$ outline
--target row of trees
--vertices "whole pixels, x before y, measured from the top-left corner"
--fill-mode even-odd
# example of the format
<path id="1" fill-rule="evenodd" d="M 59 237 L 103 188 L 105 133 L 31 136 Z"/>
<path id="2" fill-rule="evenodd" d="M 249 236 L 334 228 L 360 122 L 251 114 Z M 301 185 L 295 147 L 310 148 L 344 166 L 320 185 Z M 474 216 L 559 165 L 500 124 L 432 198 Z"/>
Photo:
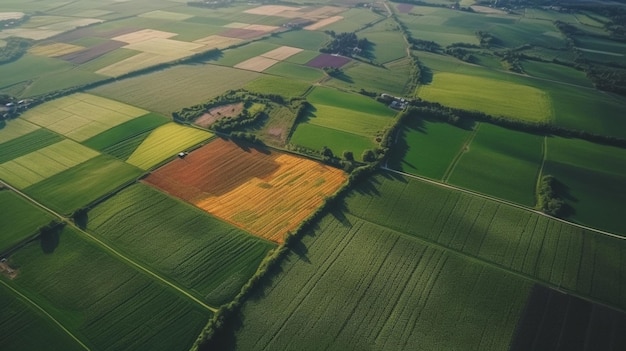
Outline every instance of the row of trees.
<path id="1" fill-rule="evenodd" d="M 539 210 L 549 215 L 557 217 L 565 217 L 567 206 L 564 200 L 561 196 L 559 189 L 562 188 L 562 184 L 552 175 L 545 175 L 540 179 L 537 190 L 537 202 Z"/>
<path id="2" fill-rule="evenodd" d="M 354 32 L 343 32 L 338 34 L 333 31 L 326 31 L 327 34 L 331 36 L 331 40 L 318 50 L 323 53 L 338 54 L 351 57 L 355 49 L 362 50 L 366 50 L 370 44 L 367 38 L 358 38 Z"/>
<path id="3" fill-rule="evenodd" d="M 11 62 L 16 60 L 23 56 L 26 52 L 32 45 L 33 41 L 29 39 L 20 38 L 16 37 L 10 37 L 5 39 L 6 45 L 0 49 L 0 64 Z"/>

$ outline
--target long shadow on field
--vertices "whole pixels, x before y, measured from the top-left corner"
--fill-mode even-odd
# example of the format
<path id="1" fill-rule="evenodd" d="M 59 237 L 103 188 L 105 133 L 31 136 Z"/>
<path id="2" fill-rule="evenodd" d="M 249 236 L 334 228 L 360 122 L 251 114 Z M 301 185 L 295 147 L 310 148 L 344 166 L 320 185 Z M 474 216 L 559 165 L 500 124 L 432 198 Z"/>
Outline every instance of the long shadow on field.
<path id="1" fill-rule="evenodd" d="M 431 69 L 426 66 L 422 66 L 421 68 L 420 75 L 420 83 L 424 85 L 427 85 L 431 83 L 433 79 L 433 73 Z"/>
<path id="2" fill-rule="evenodd" d="M 345 213 L 349 212 L 346 204 L 344 200 L 345 199 L 338 199 L 335 204 L 330 210 L 330 214 L 343 225 L 347 227 L 352 227 L 352 224 L 346 216 Z"/>
<path id="3" fill-rule="evenodd" d="M 311 104 L 309 104 L 305 111 L 296 119 L 295 123 L 304 123 L 308 122 L 313 118 L 317 117 L 316 114 L 317 108 Z"/>
<path id="4" fill-rule="evenodd" d="M 376 196 L 380 196 L 380 193 L 378 189 L 380 182 L 374 177 L 370 177 L 359 181 L 357 185 L 353 190 L 362 195 Z"/>
<path id="5" fill-rule="evenodd" d="M 392 172 L 381 172 L 381 175 L 388 179 L 401 182 L 404 183 L 408 183 L 408 180 L 402 175 Z"/>
<path id="6" fill-rule="evenodd" d="M 40 240 L 40 245 L 43 253 L 49 254 L 53 253 L 58 246 L 60 242 L 60 236 L 62 229 L 63 231 L 63 226 L 59 225 L 56 227 L 44 230 L 42 230 L 39 238 Z"/>
<path id="7" fill-rule="evenodd" d="M 360 56 L 368 60 L 372 60 L 376 58 L 374 54 L 376 43 L 370 42 L 368 41 L 367 45 L 363 48 L 359 55 Z"/>

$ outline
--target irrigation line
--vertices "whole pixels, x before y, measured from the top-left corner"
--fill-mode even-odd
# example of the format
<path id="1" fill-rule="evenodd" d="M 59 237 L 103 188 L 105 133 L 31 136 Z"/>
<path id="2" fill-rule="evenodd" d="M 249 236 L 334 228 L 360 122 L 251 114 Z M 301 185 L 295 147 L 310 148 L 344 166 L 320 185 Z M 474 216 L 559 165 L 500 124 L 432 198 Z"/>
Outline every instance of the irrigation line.
<path id="1" fill-rule="evenodd" d="M 45 310 L 39 305 L 29 298 L 2 280 L 0 280 L 0 283 L 9 289 L 15 294 L 34 307 L 42 313 L 52 321 L 67 334 L 85 349 L 89 351 L 90 349 L 56 319 Z"/>
<path id="2" fill-rule="evenodd" d="M 564 220 L 560 218 L 554 217 L 537 210 L 521 205 L 512 202 L 487 195 L 462 188 L 445 183 L 438 182 L 427 178 L 391 169 L 382 165 L 381 169 L 415 179 L 441 187 L 458 191 L 507 205 L 546 217 L 559 222 L 563 223 L 598 234 L 621 240 L 626 240 L 626 237 L 605 231 Z"/>
<path id="3" fill-rule="evenodd" d="M 208 305 L 173 283 L 127 257 L 86 231 L 75 225 L 72 221 L 42 204 L 10 185 L 0 180 L 0 184 L 1 184 L 15 192 L 34 204 L 57 217 L 61 219 L 65 223 L 70 226 L 88 239 L 97 244 L 115 256 L 157 280 L 181 293 L 204 308 L 214 313 L 217 312 L 217 308 Z"/>

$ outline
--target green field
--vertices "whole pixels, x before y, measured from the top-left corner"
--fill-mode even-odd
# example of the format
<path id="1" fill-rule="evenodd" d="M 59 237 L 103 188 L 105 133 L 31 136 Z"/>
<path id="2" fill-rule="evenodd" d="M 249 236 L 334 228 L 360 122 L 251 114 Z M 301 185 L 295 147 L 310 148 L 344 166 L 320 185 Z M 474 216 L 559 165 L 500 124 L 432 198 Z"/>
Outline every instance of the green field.
<path id="1" fill-rule="evenodd" d="M 201 130 L 193 128 L 181 126 L 173 123 L 168 123 L 157 128 L 152 131 L 133 152 L 128 158 L 126 162 L 139 168 L 146 170 L 155 166 L 165 160 L 195 145 L 212 137 L 211 133 Z"/>
<path id="2" fill-rule="evenodd" d="M 530 75 L 538 78 L 554 80 L 565 83 L 579 85 L 585 87 L 593 87 L 592 83 L 587 78 L 584 72 L 566 66 L 534 61 L 523 61 L 523 67 L 525 72 Z"/>
<path id="3" fill-rule="evenodd" d="M 80 351 L 85 349 L 38 309 L 22 299 L 9 288 L 4 285 L 5 283 L 0 280 L 0 309 L 3 313 L 0 317 L 0 324 L 4 328 L 0 334 L 0 341 L 3 350 L 8 351 L 31 350 Z"/>
<path id="4" fill-rule="evenodd" d="M 243 308 L 240 328 L 232 338 L 232 344 L 219 346 L 225 350 L 245 350 L 398 350 L 415 349 L 452 350 L 457 349 L 503 350 L 507 348 L 531 285 L 529 281 L 451 253 L 416 239 L 349 215 L 327 215 L 311 233 L 289 254 L 281 271 L 260 294 L 262 298 L 252 298 Z"/>
<path id="5" fill-rule="evenodd" d="M 210 304 L 216 306 L 229 302 L 239 291 L 241 287 L 255 272 L 261 260 L 274 245 L 246 233 L 208 215 L 204 212 L 174 199 L 143 184 L 137 184 L 123 191 L 90 211 L 87 228 L 105 241 L 126 254 L 144 263 L 165 276 L 192 291 Z"/>
<path id="6" fill-rule="evenodd" d="M 344 79 L 332 79 L 324 84 L 342 89 L 347 89 L 358 92 L 362 89 L 379 93 L 386 93 L 398 96 L 410 96 L 415 92 L 407 90 L 410 77 L 412 74 L 409 58 L 388 63 L 383 67 L 362 63 L 350 63 L 343 71 L 344 75 Z"/>
<path id="7" fill-rule="evenodd" d="M 275 75 L 287 78 L 293 80 L 299 80 L 309 82 L 315 82 L 319 80 L 324 77 L 324 72 L 318 69 L 285 61 L 276 64 L 265 70 L 264 73 Z"/>
<path id="8" fill-rule="evenodd" d="M 235 49 L 226 50 L 222 52 L 222 56 L 216 61 L 217 64 L 227 66 L 233 66 L 248 59 L 258 56 L 272 50 L 276 49 L 280 47 L 280 45 L 278 45 L 263 41 L 259 41 L 248 44 L 239 47 Z"/>
<path id="9" fill-rule="evenodd" d="M 0 163 L 6 162 L 18 157 L 20 157 L 63 140 L 62 137 L 45 129 L 37 129 L 33 131 L 6 142 L 0 144 Z M 6 131 L 2 130 L 2 134 Z M 11 133 L 9 130 L 7 133 Z"/>
<path id="10" fill-rule="evenodd" d="M 505 116 L 528 121 L 550 121 L 553 117 L 551 101 L 547 93 L 534 87 L 511 83 L 506 81 L 455 73 L 436 72 L 432 82 L 419 88 L 417 95 L 424 100 L 438 102 L 444 105 L 456 108 L 478 111 L 497 116 Z"/>
<path id="11" fill-rule="evenodd" d="M 368 149 L 374 149 L 377 145 L 373 138 L 363 136 L 335 129 L 328 128 L 310 123 L 302 123 L 297 126 L 290 139 L 291 144 L 305 147 L 316 150 L 321 150 L 325 146 L 331 149 L 334 155 L 341 157 L 344 151 L 352 151 L 356 160 L 362 161 L 362 153 Z"/>
<path id="12" fill-rule="evenodd" d="M 0 178 L 14 186 L 22 189 L 37 183 L 91 159 L 99 155 L 99 153 L 93 150 L 67 139 L 63 140 L 11 160 L 0 164 Z"/>
<path id="13" fill-rule="evenodd" d="M 142 172 L 137 168 L 106 155 L 100 155 L 76 166 L 59 173 L 24 189 L 26 193 L 56 211 L 63 214 L 70 214 L 75 210 L 87 205 L 114 190 L 120 186 L 137 178 Z"/>
<path id="14" fill-rule="evenodd" d="M 363 136 L 367 136 L 374 137 L 377 132 L 381 131 L 393 123 L 394 119 L 388 117 L 361 112 L 350 109 L 318 104 L 314 105 L 315 110 L 311 112 L 308 118 L 307 123 L 338 130 Z"/>
<path id="15" fill-rule="evenodd" d="M 210 316 L 210 312 L 171 289 L 130 267 L 95 244 L 86 240 L 69 227 L 44 242 L 34 242 L 21 249 L 11 257 L 12 264 L 19 267 L 19 275 L 8 283 L 43 308 L 91 349 L 168 350 L 191 344 Z"/>
<path id="16" fill-rule="evenodd" d="M 0 130 L 0 145 L 19 137 L 35 131 L 40 128 L 40 127 L 31 123 L 27 122 L 22 119 L 13 119 L 15 120 L 5 121 Z"/>
<path id="17" fill-rule="evenodd" d="M 332 30 L 338 33 L 345 32 L 353 32 L 362 28 L 367 25 L 383 18 L 379 15 L 368 9 L 358 8 L 352 8 L 339 14 L 343 19 L 323 27 L 318 30 L 321 31 Z"/>
<path id="18" fill-rule="evenodd" d="M 288 31 L 290 32 L 279 33 L 270 37 L 264 41 L 278 45 L 296 47 L 317 52 L 319 48 L 323 46 L 328 39 L 328 35 L 324 33 L 315 31 Z"/>
<path id="19" fill-rule="evenodd" d="M 13 192 L 8 190 L 0 190 L 0 253 L 12 247 L 24 239 L 37 233 L 39 227 L 49 223 L 53 218 L 51 215 L 34 206 L 24 199 Z"/>
<path id="20" fill-rule="evenodd" d="M 158 114 L 150 113 L 143 116 L 130 120 L 97 135 L 83 142 L 83 144 L 91 148 L 101 151 L 114 146 L 127 140 L 150 131 L 168 122 L 168 119 Z"/>
<path id="21" fill-rule="evenodd" d="M 307 100 L 314 105 L 323 105 L 345 109 L 348 109 L 357 112 L 390 117 L 395 115 L 396 111 L 387 107 L 386 105 L 366 96 L 343 92 L 333 89 L 321 87 L 317 87 L 307 95 Z"/>
<path id="22" fill-rule="evenodd" d="M 346 200 L 346 207 L 351 214 L 389 228 L 409 234 L 514 271 L 528 275 L 540 281 L 547 282 L 564 289 L 622 308 L 626 306 L 625 282 L 619 280 L 626 258 L 626 242 L 587 231 L 534 213 L 467 194 L 388 173 L 383 173 L 360 185 Z"/>
<path id="23" fill-rule="evenodd" d="M 418 117 L 407 121 L 401 126 L 387 166 L 393 169 L 434 179 L 441 180 L 464 144 L 469 138 L 471 131 L 456 127 L 445 123 L 428 121 Z"/>
<path id="24" fill-rule="evenodd" d="M 401 32 L 398 30 L 397 25 L 393 20 L 385 20 L 363 31 L 358 33 L 359 38 L 367 38 L 371 46 L 363 53 L 360 56 L 378 63 L 385 63 L 403 58 L 407 56 L 406 48 L 407 44 L 404 39 Z"/>
<path id="25" fill-rule="evenodd" d="M 204 102 L 230 89 L 240 88 L 255 78 L 260 77 L 257 73 L 213 65 L 180 65 L 149 74 L 123 80 L 99 87 L 91 91 L 96 94 L 137 106 L 168 116 L 175 111 Z"/>
<path id="26" fill-rule="evenodd" d="M 543 136 L 514 131 L 493 125 L 482 123 L 479 127 L 476 135 L 461 156 L 448 179 L 449 183 L 531 207 L 535 205 L 535 191 L 540 168 L 543 158 Z"/>
<path id="27" fill-rule="evenodd" d="M 264 75 L 244 85 L 244 89 L 254 92 L 268 94 L 268 93 L 281 95 L 287 97 L 296 97 L 301 96 L 310 88 L 310 84 L 301 81 L 268 75 Z"/>
<path id="28" fill-rule="evenodd" d="M 626 150 L 618 148 L 595 144 L 582 140 L 553 137 L 548 139 L 546 161 L 542 174 L 551 174 L 564 185 L 563 193 L 567 204 L 573 209 L 571 219 L 586 225 L 626 235 L 626 231 L 621 219 L 626 198 L 626 193 L 623 187 L 626 182 Z"/>

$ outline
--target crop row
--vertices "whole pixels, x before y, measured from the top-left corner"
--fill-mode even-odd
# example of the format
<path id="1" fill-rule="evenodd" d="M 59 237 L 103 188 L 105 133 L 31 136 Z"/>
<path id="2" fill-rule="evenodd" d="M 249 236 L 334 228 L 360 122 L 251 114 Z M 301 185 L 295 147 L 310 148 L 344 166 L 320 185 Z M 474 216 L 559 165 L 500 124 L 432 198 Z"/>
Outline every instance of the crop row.
<path id="1" fill-rule="evenodd" d="M 359 186 L 353 194 L 347 198 L 347 209 L 354 215 L 445 246 L 471 256 L 479 258 L 528 275 L 540 280 L 619 306 L 626 306 L 626 294 L 618 282 L 622 278 L 626 245 L 624 241 L 593 233 L 534 213 L 463 193 L 398 176 L 384 173 Z"/>

